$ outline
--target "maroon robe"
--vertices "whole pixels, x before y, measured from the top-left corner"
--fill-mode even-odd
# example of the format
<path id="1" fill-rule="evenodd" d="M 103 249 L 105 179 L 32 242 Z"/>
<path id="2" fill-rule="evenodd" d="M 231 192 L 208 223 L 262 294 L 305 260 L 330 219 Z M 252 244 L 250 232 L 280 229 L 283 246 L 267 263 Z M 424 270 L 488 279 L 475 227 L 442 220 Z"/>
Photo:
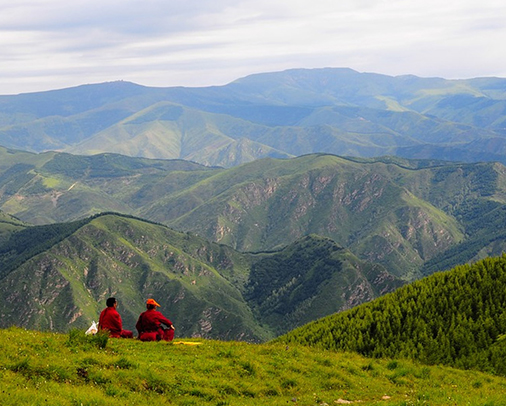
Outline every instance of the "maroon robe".
<path id="1" fill-rule="evenodd" d="M 139 339 L 143 341 L 157 341 L 161 340 L 170 341 L 174 338 L 174 331 L 172 328 L 172 322 L 155 309 L 149 309 L 141 314 L 136 324 L 136 328 L 139 334 Z M 162 324 L 170 328 L 168 329 L 163 329 Z"/>

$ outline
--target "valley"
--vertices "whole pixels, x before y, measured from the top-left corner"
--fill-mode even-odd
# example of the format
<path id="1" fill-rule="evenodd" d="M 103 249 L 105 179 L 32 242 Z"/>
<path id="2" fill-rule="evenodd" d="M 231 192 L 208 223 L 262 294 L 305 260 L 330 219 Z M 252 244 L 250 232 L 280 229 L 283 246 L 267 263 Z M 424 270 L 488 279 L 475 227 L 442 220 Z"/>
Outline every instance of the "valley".
<path id="1" fill-rule="evenodd" d="M 506 57 L 496 46 L 506 37 L 506 6 L 500 2 L 257 2 L 73 2 L 5 2 L 0 30 L 0 340 L 0 406 L 146 406 L 288 406 L 373 405 L 390 406 L 506 406 Z"/>

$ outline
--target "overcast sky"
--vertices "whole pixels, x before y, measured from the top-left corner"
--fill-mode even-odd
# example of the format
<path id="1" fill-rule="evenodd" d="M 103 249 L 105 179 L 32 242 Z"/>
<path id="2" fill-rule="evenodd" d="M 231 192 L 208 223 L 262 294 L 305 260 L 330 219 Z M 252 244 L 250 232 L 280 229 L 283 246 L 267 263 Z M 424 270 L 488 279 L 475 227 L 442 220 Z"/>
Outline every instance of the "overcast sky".
<path id="1" fill-rule="evenodd" d="M 0 0 L 0 94 L 12 94 L 68 87 L 88 83 L 123 80 L 149 86 L 204 86 L 225 84 L 252 73 L 277 71 L 292 68 L 348 67 L 363 72 L 385 73 L 389 75 L 412 74 L 425 77 L 465 78 L 483 76 L 506 77 L 506 1 L 502 0 L 271 0 L 64 0 Z"/>

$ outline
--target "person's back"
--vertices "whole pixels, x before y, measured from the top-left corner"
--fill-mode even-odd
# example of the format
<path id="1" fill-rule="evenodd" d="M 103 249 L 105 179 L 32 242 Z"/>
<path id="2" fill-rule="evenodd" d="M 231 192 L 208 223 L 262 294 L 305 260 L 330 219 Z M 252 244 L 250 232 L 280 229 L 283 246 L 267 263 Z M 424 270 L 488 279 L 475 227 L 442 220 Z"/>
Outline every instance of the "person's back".
<path id="1" fill-rule="evenodd" d="M 105 330 L 109 332 L 110 337 L 119 338 L 133 338 L 133 332 L 128 330 L 123 330 L 122 325 L 122 320 L 119 314 L 116 309 L 118 304 L 115 298 L 112 297 L 107 299 L 106 303 L 107 307 L 101 312 L 99 320 L 99 330 Z"/>
<path id="2" fill-rule="evenodd" d="M 164 315 L 155 309 L 161 306 L 151 298 L 146 302 L 147 310 L 140 315 L 136 324 L 136 328 L 138 332 L 138 338 L 143 341 L 157 341 L 161 340 L 170 341 L 173 339 L 175 329 L 171 321 L 164 316 Z M 162 325 L 168 326 L 168 329 L 163 329 Z"/>

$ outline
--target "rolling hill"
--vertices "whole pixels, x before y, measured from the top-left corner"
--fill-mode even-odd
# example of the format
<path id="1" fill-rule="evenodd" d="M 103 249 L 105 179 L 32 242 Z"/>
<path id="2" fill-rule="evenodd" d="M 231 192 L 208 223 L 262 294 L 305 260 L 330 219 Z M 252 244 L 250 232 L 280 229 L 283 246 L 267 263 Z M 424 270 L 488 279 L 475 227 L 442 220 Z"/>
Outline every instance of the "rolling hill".
<path id="1" fill-rule="evenodd" d="M 458 266 L 450 271 L 438 273 L 408 285 L 378 299 L 345 312 L 326 317 L 290 332 L 277 340 L 287 344 L 294 342 L 325 349 L 351 351 L 373 357 L 410 358 L 431 364 L 444 364 L 464 368 L 479 369 L 505 375 L 504 356 L 506 352 L 506 319 L 505 315 L 506 297 L 506 256 L 484 259 L 472 265 Z"/>
<path id="2" fill-rule="evenodd" d="M 7 241 L 14 232 L 24 229 L 27 225 L 22 222 L 18 219 L 1 211 L 0 212 L 0 245 Z"/>
<path id="3" fill-rule="evenodd" d="M 322 69 L 298 69 L 253 75 L 239 79 L 227 85 L 202 88 L 151 88 L 121 81 L 36 93 L 0 97 L 0 144 L 8 148 L 42 152 L 50 150 L 66 151 L 74 154 L 117 153 L 139 157 L 192 160 L 203 164 L 229 167 L 267 157 L 291 157 L 311 153 L 327 153 L 345 156 L 366 157 L 394 155 L 410 158 L 458 160 L 467 162 L 496 161 L 506 163 L 506 78 L 478 78 L 466 80 L 447 80 L 439 78 L 421 78 L 409 75 L 394 77 L 339 68 Z"/>
<path id="4" fill-rule="evenodd" d="M 180 335 L 229 340 L 262 341 L 310 321 L 372 299 L 401 286 L 402 282 L 380 266 L 361 261 L 346 250 L 325 238 L 310 236 L 278 252 L 249 254 L 237 252 L 229 247 L 212 243 L 188 233 L 177 232 L 165 226 L 123 215 L 104 214 L 74 222 L 28 227 L 14 233 L 0 247 L 0 327 L 18 326 L 38 330 L 65 331 L 73 327 L 84 328 L 97 319 L 109 295 L 118 299 L 125 328 L 133 329 L 138 316 L 145 308 L 146 299 L 153 296 L 162 306 L 162 312 L 173 321 Z M 258 291 L 258 283 L 267 284 L 261 295 L 267 295 L 273 306 L 268 310 Z M 291 266 L 302 257 L 314 267 L 309 269 Z M 323 307 L 317 305 L 322 301 L 327 304 Z M 325 264 L 321 274 L 319 264 Z"/>
<path id="5" fill-rule="evenodd" d="M 314 154 L 291 159 L 264 159 L 228 169 L 208 167 L 181 160 L 156 160 L 109 154 L 82 156 L 52 152 L 37 154 L 0 149 L 0 209 L 28 223 L 41 225 L 79 220 L 101 212 L 112 211 L 132 215 L 196 234 L 209 240 L 228 245 L 240 251 L 257 251 L 279 249 L 309 234 L 315 234 L 330 238 L 362 259 L 382 264 L 392 273 L 406 280 L 413 280 L 433 272 L 502 252 L 506 246 L 506 235 L 502 227 L 506 219 L 506 168 L 500 163 L 455 163 L 433 160 L 409 160 L 391 157 L 375 158 L 344 158 L 330 155 Z"/>

